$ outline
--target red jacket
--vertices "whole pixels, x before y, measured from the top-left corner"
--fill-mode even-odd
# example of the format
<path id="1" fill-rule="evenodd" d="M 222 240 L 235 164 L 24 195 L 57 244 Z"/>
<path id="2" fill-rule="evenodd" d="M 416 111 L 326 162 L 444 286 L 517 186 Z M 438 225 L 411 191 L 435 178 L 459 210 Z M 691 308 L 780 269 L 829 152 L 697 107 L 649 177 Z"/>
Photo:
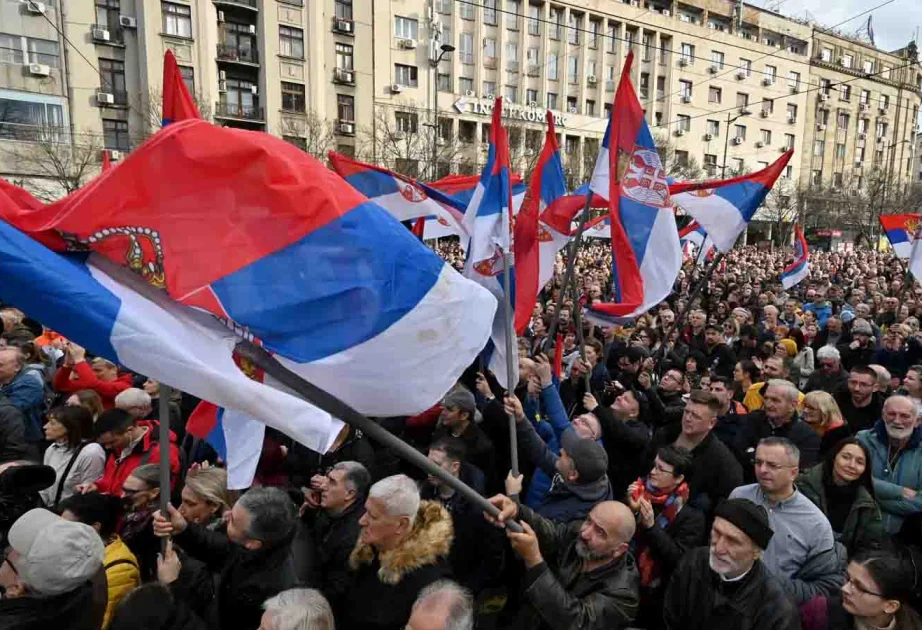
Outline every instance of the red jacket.
<path id="1" fill-rule="evenodd" d="M 86 389 L 95 391 L 100 395 L 105 410 L 114 407 L 114 398 L 123 391 L 133 386 L 133 379 L 131 374 L 122 374 L 114 381 L 103 381 L 99 379 L 87 362 L 82 361 L 72 366 L 63 366 L 56 372 L 53 383 L 54 389 L 59 392 L 70 393 Z M 71 380 L 72 371 L 77 373 L 77 379 Z"/>
<path id="2" fill-rule="evenodd" d="M 160 460 L 160 444 L 156 441 L 159 430 L 159 423 L 155 421 L 138 421 L 136 426 L 149 428 L 147 432 L 142 439 L 135 447 L 134 451 L 119 463 L 115 454 L 110 453 L 107 458 L 103 476 L 95 482 L 100 492 L 121 496 L 123 482 L 129 477 L 134 469 L 145 464 L 158 464 Z M 175 434 L 171 430 L 169 454 L 171 477 L 171 490 L 174 485 L 179 472 L 179 451 L 176 443 L 177 439 Z"/>

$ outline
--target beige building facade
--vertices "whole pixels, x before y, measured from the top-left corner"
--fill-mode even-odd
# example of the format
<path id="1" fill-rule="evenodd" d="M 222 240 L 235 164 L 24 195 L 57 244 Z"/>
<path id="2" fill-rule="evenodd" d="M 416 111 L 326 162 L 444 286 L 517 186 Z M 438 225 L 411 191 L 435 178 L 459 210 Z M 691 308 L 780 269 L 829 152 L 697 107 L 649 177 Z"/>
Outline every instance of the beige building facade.
<path id="1" fill-rule="evenodd" d="M 30 146 L 54 143 L 92 151 L 95 170 L 103 147 L 120 157 L 158 128 L 163 52 L 172 48 L 202 112 L 217 124 L 273 132 L 319 156 L 331 148 L 425 178 L 478 171 L 485 159 L 493 97 L 502 96 L 516 168 L 527 171 L 543 142 L 545 107 L 553 110 L 561 151 L 571 185 L 586 180 L 598 149 L 625 58 L 634 50 L 633 82 L 654 135 L 668 146 L 667 160 L 676 173 L 727 175 L 768 165 L 792 146 L 796 155 L 784 175 L 792 182 L 810 183 L 815 176 L 828 179 L 853 171 L 862 145 L 864 160 L 879 158 L 901 174 L 919 170 L 915 147 L 922 73 L 909 48 L 892 55 L 761 9 L 725 0 L 586 0 L 536 3 L 523 0 L 83 0 L 0 0 L 0 175 L 55 194 L 55 176 L 23 156 Z M 879 121 L 885 123 L 883 149 L 876 140 Z M 850 115 L 841 132 L 840 110 Z M 851 54 L 852 68 L 840 62 Z M 870 58 L 875 72 L 864 71 Z"/>

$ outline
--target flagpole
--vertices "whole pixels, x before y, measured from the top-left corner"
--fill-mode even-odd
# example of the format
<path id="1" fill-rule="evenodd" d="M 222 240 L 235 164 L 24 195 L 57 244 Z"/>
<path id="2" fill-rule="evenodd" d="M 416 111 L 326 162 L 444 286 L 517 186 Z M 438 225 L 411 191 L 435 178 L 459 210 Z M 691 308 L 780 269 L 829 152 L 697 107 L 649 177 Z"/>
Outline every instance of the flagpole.
<path id="1" fill-rule="evenodd" d="M 575 275 L 571 279 L 571 284 L 570 288 L 573 294 L 574 304 L 573 312 L 574 320 L 577 330 L 577 336 L 579 347 L 580 358 L 587 370 L 584 377 L 586 393 L 591 393 L 591 371 L 586 360 L 585 351 L 585 342 L 584 333 L 582 325 L 582 315 Z"/>
<path id="2" fill-rule="evenodd" d="M 512 319 L 514 315 L 510 297 L 511 292 L 512 252 L 506 250 L 503 254 L 504 268 L 503 280 L 504 290 L 504 318 L 506 357 L 507 385 L 506 389 L 508 395 L 513 396 L 516 384 L 514 380 L 516 371 L 514 362 L 518 359 L 514 340 L 515 332 Z M 507 414 L 510 436 L 510 461 L 511 473 L 514 478 L 519 475 L 517 439 L 517 425 L 515 415 Z"/>
<path id="3" fill-rule="evenodd" d="M 161 514 L 168 514 L 168 508 L 170 501 L 171 490 L 170 441 L 170 429 L 169 422 L 170 418 L 169 405 L 172 391 L 171 387 L 161 382 L 159 389 L 158 407 L 159 427 L 159 450 L 160 508 Z M 166 553 L 167 538 L 162 538 L 161 543 L 161 553 Z"/>
<path id="4" fill-rule="evenodd" d="M 546 339 L 551 340 L 555 339 L 557 330 L 559 326 L 559 320 L 565 294 L 568 290 L 574 274 L 575 257 L 576 257 L 591 204 L 593 199 L 594 194 L 591 190 L 587 195 L 583 210 L 579 213 L 579 221 L 576 233 L 573 239 L 568 245 L 568 258 L 563 283 L 560 288 L 556 302 L 555 315 L 550 328 Z"/>
<path id="5" fill-rule="evenodd" d="M 236 352 L 251 362 L 301 398 L 365 434 L 393 452 L 406 461 L 438 479 L 459 493 L 482 510 L 494 517 L 499 516 L 499 510 L 477 492 L 457 478 L 433 463 L 425 456 L 402 440 L 385 429 L 377 423 L 366 417 L 338 398 L 304 379 L 297 374 L 286 368 L 264 349 L 247 340 L 241 339 L 236 345 Z M 508 521 L 505 525 L 508 530 L 518 533 L 523 531 L 520 525 L 513 521 Z"/>

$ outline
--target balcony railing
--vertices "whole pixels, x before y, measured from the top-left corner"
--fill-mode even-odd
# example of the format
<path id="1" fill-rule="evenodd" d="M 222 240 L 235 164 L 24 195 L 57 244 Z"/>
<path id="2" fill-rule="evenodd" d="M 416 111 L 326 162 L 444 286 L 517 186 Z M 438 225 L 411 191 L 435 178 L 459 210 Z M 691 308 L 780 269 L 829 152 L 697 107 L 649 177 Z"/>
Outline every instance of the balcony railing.
<path id="1" fill-rule="evenodd" d="M 252 64 L 259 64 L 259 59 L 258 50 L 254 48 L 242 48 L 234 46 L 219 44 L 217 47 L 217 58 L 224 61 L 247 63 Z"/>
<path id="2" fill-rule="evenodd" d="M 214 4 L 219 5 L 224 5 L 241 6 L 253 9 L 258 10 L 258 4 L 257 0 L 213 0 Z"/>
<path id="3" fill-rule="evenodd" d="M 243 120 L 263 122 L 265 119 L 264 108 L 257 106 L 248 106 L 218 101 L 215 107 L 215 116 L 222 118 L 231 118 Z"/>

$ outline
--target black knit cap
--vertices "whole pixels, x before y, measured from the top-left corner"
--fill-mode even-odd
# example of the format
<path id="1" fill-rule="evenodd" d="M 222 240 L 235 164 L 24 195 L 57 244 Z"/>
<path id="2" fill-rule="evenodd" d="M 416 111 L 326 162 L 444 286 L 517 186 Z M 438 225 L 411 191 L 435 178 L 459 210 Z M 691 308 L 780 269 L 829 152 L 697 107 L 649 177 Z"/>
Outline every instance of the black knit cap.
<path id="1" fill-rule="evenodd" d="M 766 549 L 774 533 L 770 526 L 767 513 L 764 508 L 747 499 L 738 498 L 725 500 L 719 503 L 715 511 L 715 515 L 726 520 L 740 529 L 758 546 L 762 549 Z"/>

